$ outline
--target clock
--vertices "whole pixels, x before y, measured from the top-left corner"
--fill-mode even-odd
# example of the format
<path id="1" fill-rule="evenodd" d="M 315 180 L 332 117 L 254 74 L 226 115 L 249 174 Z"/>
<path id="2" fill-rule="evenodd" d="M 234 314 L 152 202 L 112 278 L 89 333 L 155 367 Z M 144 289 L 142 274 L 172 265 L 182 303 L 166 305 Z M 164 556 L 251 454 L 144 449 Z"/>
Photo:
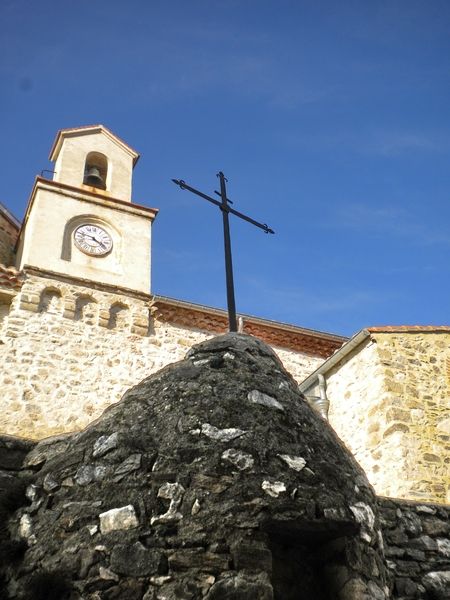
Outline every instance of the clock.
<path id="1" fill-rule="evenodd" d="M 94 224 L 83 224 L 74 229 L 74 242 L 78 249 L 91 256 L 103 256 L 109 253 L 113 246 L 113 242 L 111 236 L 106 230 L 99 226 Z"/>

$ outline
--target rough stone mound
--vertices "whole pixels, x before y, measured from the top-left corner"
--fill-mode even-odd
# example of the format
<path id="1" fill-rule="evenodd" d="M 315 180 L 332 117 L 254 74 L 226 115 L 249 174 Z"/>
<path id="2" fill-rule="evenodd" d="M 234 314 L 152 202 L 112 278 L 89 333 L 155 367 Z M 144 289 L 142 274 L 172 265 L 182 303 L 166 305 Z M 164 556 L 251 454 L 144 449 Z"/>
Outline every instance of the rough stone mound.
<path id="1" fill-rule="evenodd" d="M 382 600 L 389 597 L 375 498 L 364 474 L 326 422 L 310 408 L 272 350 L 257 339 L 241 334 L 227 334 L 194 347 L 183 361 L 171 365 L 137 385 L 83 432 L 38 443 L 25 459 L 26 473 L 34 478 L 27 492 L 30 504 L 16 512 L 11 537 L 26 539 L 28 547 L 21 563 L 6 569 L 7 590 L 11 598 L 48 598 L 146 600 L 282 600 L 301 599 Z M 58 590 L 53 596 L 32 596 L 40 576 Z"/>

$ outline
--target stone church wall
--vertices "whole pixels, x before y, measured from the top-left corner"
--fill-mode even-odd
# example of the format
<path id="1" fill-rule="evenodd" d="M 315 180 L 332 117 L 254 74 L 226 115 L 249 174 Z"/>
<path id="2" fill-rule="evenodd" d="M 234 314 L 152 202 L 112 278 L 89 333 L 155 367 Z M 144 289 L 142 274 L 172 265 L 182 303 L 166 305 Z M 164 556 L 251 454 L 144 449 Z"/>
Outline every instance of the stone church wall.
<path id="1" fill-rule="evenodd" d="M 450 413 L 448 396 L 450 355 L 450 334 L 446 332 L 422 332 L 372 333 L 364 347 L 357 348 L 327 375 L 327 392 L 331 402 L 330 422 L 366 471 L 372 484 L 378 492 L 391 497 L 407 497 L 415 500 L 449 502 Z M 397 469 L 406 475 L 400 478 L 395 475 Z"/>
<path id="2" fill-rule="evenodd" d="M 376 345 L 369 343 L 363 348 L 353 352 L 344 363 L 335 368 L 326 378 L 327 388 L 327 395 L 330 401 L 329 419 L 335 430 L 363 467 L 368 475 L 370 481 L 377 490 L 382 489 L 384 476 L 383 471 L 380 467 L 380 459 L 371 441 L 373 428 L 378 426 L 378 419 L 373 420 L 373 414 L 370 408 L 374 398 L 379 399 L 382 393 L 382 375 L 376 352 Z"/>
<path id="3" fill-rule="evenodd" d="M 143 294 L 122 295 L 37 276 L 27 276 L 20 293 L 15 296 L 9 312 L 0 324 L 0 388 L 2 392 L 2 411 L 0 432 L 35 439 L 70 431 L 79 430 L 98 417 L 107 406 L 118 401 L 126 390 L 165 365 L 180 360 L 191 346 L 212 336 L 207 332 L 172 325 L 151 317 L 151 297 Z M 282 349 L 277 350 L 286 367 L 300 381 L 316 368 L 323 360 Z"/>
<path id="4" fill-rule="evenodd" d="M 12 265 L 14 261 L 14 248 L 17 237 L 18 230 L 3 213 L 0 205 L 0 264 L 3 264 L 8 267 Z"/>

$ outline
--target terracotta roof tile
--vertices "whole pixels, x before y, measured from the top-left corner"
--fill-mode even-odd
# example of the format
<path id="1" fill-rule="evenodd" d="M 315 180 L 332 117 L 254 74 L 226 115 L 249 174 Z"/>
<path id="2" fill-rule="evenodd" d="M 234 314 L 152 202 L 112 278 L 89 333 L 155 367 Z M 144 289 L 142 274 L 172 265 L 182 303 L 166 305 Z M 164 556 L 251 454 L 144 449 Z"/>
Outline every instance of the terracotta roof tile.
<path id="1" fill-rule="evenodd" d="M 300 352 L 309 355 L 324 358 L 328 357 L 341 347 L 347 338 L 327 333 L 310 330 L 290 325 L 249 316 L 243 316 L 243 332 L 258 337 L 270 345 Z M 216 334 L 226 333 L 228 329 L 228 319 L 225 311 L 158 296 L 156 296 L 153 304 L 155 315 L 159 320 L 173 324 L 201 330 Z"/>
<path id="2" fill-rule="evenodd" d="M 20 290 L 23 282 L 24 276 L 23 272 L 17 270 L 13 267 L 7 267 L 1 264 L 0 265 L 0 288 L 11 290 Z"/>

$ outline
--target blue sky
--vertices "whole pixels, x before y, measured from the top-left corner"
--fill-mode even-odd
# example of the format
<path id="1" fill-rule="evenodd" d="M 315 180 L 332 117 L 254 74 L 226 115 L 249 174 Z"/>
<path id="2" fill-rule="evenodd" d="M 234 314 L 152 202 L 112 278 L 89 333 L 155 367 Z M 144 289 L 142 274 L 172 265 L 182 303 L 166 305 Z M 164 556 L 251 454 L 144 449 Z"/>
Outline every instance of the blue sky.
<path id="1" fill-rule="evenodd" d="M 218 209 L 171 184 L 170 178 L 180 178 L 210 194 L 219 187 L 215 173 L 222 169 L 228 178 L 228 191 L 236 209 L 270 225 L 277 233 L 272 237 L 235 218 L 231 221 L 238 312 L 348 335 L 365 326 L 387 324 L 448 324 L 450 279 L 450 148 L 449 95 L 450 67 L 450 5 L 447 1 L 193 0 L 89 0 L 1 0 L 0 5 L 0 201 L 21 219 L 36 173 L 51 167 L 47 157 L 57 129 L 102 122 L 142 154 L 134 174 L 134 201 L 161 209 L 153 230 L 153 292 L 218 307 L 225 307 L 221 219 Z"/>

